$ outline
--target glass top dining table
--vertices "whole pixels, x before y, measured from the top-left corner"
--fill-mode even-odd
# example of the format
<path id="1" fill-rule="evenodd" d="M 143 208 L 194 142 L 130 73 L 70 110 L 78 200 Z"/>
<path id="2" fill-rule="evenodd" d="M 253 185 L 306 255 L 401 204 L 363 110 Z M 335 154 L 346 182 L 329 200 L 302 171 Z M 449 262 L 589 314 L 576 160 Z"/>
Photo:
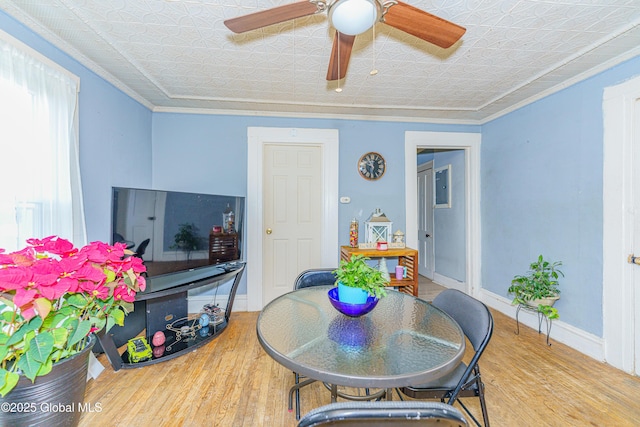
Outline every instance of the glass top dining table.
<path id="1" fill-rule="evenodd" d="M 328 292 L 331 286 L 317 286 L 292 291 L 277 298 L 266 305 L 259 316 L 257 323 L 257 333 L 259 341 L 266 352 L 281 365 L 307 377 L 327 383 L 353 387 L 390 388 L 422 384 L 436 379 L 452 371 L 462 359 L 465 349 L 465 338 L 459 325 L 443 311 L 425 301 L 410 295 L 390 290 L 370 313 L 356 318 L 349 317 L 336 310 L 329 301 Z"/>

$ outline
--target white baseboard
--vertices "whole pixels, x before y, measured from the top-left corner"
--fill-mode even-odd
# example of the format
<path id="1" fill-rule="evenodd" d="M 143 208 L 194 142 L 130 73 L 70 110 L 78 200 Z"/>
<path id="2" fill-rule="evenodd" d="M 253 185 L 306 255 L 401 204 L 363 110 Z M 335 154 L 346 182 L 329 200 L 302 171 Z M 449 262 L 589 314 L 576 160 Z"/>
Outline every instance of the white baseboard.
<path id="1" fill-rule="evenodd" d="M 188 313 L 200 313 L 204 305 L 214 303 L 222 308 L 226 307 L 228 299 L 228 295 L 219 295 L 213 299 L 211 295 L 201 295 L 197 296 L 188 297 Z M 247 311 L 248 306 L 247 295 L 243 294 L 244 295 L 236 295 L 234 301 L 232 311 Z"/>
<path id="2" fill-rule="evenodd" d="M 604 361 L 604 344 L 603 339 L 559 320 L 555 320 L 552 325 L 550 339 L 560 342 L 573 348 L 582 353 L 599 361 Z M 502 313 L 515 320 L 516 307 L 511 305 L 511 300 L 490 292 L 485 289 L 481 289 L 477 297 L 488 306 Z M 434 282 L 448 288 L 458 289 L 464 292 L 466 288 L 465 283 L 434 273 Z M 211 297 L 198 296 L 189 298 L 189 313 L 198 313 L 204 305 L 212 302 Z M 519 317 L 520 323 L 537 330 L 538 326 L 537 315 L 521 310 Z M 235 296 L 233 311 L 248 311 L 248 301 L 247 294 Z M 218 296 L 215 301 L 223 308 L 226 304 L 228 296 Z M 542 334 L 546 334 L 546 327 L 543 320 L 543 329 Z"/>
<path id="3" fill-rule="evenodd" d="M 578 351 L 599 361 L 605 361 L 604 356 L 604 344 L 603 339 L 559 320 L 554 320 L 551 329 L 550 338 L 569 346 Z M 516 313 L 517 307 L 512 305 L 510 300 L 481 288 L 478 298 L 488 306 L 514 319 L 516 318 Z M 519 322 L 536 330 L 538 329 L 538 319 L 536 314 L 522 310 L 519 312 Z M 546 334 L 546 325 L 543 318 L 542 329 L 542 334 Z"/>
<path id="4" fill-rule="evenodd" d="M 462 292 L 466 292 L 466 283 L 451 278 L 434 272 L 434 276 L 432 280 L 435 283 L 450 289 L 456 289 Z"/>

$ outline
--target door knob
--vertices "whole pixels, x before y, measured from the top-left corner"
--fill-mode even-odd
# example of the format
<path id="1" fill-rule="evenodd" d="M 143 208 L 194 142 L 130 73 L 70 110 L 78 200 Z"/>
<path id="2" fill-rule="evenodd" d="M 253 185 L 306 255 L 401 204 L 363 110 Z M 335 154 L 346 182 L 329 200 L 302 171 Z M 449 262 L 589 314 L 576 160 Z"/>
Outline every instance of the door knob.
<path id="1" fill-rule="evenodd" d="M 272 230 L 271 228 L 267 228 L 266 230 L 266 234 L 270 235 L 271 233 L 272 235 Z"/>
<path id="2" fill-rule="evenodd" d="M 431 237 L 430 234 L 426 234 L 425 236 L 426 238 Z"/>

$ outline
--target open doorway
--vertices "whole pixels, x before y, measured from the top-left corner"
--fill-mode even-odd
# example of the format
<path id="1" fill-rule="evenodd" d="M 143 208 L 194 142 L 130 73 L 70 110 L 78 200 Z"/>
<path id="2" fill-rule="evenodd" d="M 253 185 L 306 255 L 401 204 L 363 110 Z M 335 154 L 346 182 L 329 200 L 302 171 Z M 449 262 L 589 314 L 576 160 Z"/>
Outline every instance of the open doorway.
<path id="1" fill-rule="evenodd" d="M 461 150 L 464 176 L 464 192 L 462 196 L 464 200 L 464 227 L 463 236 L 465 249 L 464 279 L 458 281 L 441 283 L 448 287 L 456 287 L 469 294 L 476 296 L 480 289 L 480 209 L 479 205 L 480 175 L 479 160 L 481 135 L 477 133 L 431 132 L 408 131 L 405 135 L 405 161 L 406 241 L 408 247 L 418 247 L 418 182 L 417 178 L 418 164 L 416 157 L 419 149 L 436 149 L 449 152 Z M 447 172 L 442 177 L 451 173 Z"/>
<path id="2" fill-rule="evenodd" d="M 466 180 L 465 149 L 424 148 L 420 147 L 417 151 L 417 194 L 419 271 L 420 275 L 448 288 L 466 290 L 466 239 Z"/>

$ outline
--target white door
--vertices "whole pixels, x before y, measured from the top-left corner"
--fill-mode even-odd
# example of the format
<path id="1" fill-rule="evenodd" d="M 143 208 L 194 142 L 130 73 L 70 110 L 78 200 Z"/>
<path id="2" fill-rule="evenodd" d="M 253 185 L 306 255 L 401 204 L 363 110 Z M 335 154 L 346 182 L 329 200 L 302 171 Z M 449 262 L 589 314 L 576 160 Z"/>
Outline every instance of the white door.
<path id="1" fill-rule="evenodd" d="M 154 240 L 155 209 L 156 201 L 156 192 L 152 191 L 138 190 L 129 191 L 129 196 L 128 207 L 129 213 L 127 217 L 132 219 L 131 223 L 126 225 L 126 239 L 132 241 L 135 245 L 130 249 L 135 251 L 140 244 L 147 239 Z M 153 251 L 149 249 L 153 247 L 154 241 L 150 243 L 142 258 L 146 261 L 153 261 Z"/>
<path id="2" fill-rule="evenodd" d="M 640 374 L 640 276 L 640 265 L 627 263 L 629 254 L 640 256 L 640 108 L 640 77 L 636 77 L 618 85 L 605 88 L 603 98 L 604 146 L 603 183 L 603 308 L 603 344 L 604 358 L 607 363 L 626 372 Z"/>
<path id="3" fill-rule="evenodd" d="M 418 270 L 419 274 L 433 280 L 434 274 L 434 258 L 433 217 L 434 202 L 433 201 L 433 162 L 429 162 L 418 167 L 417 183 L 418 191 L 418 241 L 419 263 Z"/>
<path id="4" fill-rule="evenodd" d="M 295 145 L 274 143 L 264 145 L 263 162 L 263 223 L 265 236 L 263 236 L 263 303 L 265 304 L 283 294 L 292 290 L 295 279 L 300 272 L 321 265 L 321 220 L 323 191 L 322 186 L 322 147 L 312 145 Z"/>
<path id="5" fill-rule="evenodd" d="M 633 247 L 636 256 L 640 256 L 640 148 L 640 131 L 638 131 L 640 124 L 640 99 L 635 99 L 634 118 L 635 125 L 632 137 L 633 143 L 633 165 L 632 170 L 633 200 Z M 635 375 L 640 375 L 640 278 L 640 265 L 634 265 L 632 268 L 632 286 L 634 297 L 634 308 L 629 312 L 633 316 L 634 332 Z"/>
<path id="6" fill-rule="evenodd" d="M 267 240 L 266 227 L 263 221 L 264 198 L 270 196 L 264 189 L 264 149 L 268 144 L 297 146 L 306 145 L 321 147 L 321 156 L 315 160 L 322 169 L 320 221 L 316 225 L 320 233 L 319 249 L 321 253 L 320 264 L 312 267 L 336 268 L 339 260 L 338 218 L 339 146 L 339 132 L 335 129 L 249 127 L 247 133 L 247 205 L 246 272 L 243 278 L 247 285 L 247 310 L 252 311 L 260 311 L 264 305 L 265 282 L 263 265 L 265 256 L 263 240 Z M 286 289 L 293 289 L 293 281 L 286 285 Z"/>

